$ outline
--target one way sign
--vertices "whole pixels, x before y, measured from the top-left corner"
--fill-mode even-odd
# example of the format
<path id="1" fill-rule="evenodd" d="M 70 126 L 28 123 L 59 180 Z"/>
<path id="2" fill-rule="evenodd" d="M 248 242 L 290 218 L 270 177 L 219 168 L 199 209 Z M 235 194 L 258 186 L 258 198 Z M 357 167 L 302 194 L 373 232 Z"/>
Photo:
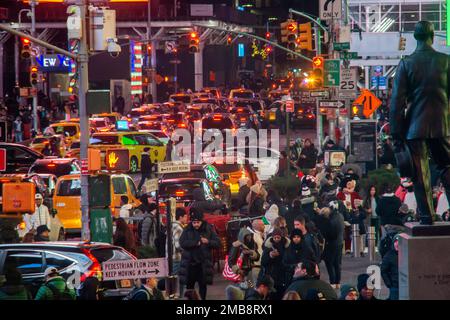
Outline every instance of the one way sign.
<path id="1" fill-rule="evenodd" d="M 319 102 L 319 106 L 322 108 L 341 108 L 345 106 L 345 101 L 339 100 L 323 100 Z"/>
<path id="2" fill-rule="evenodd" d="M 341 19 L 342 15 L 342 1 L 340 0 L 320 0 L 319 4 L 320 8 L 320 19 L 323 20 L 337 20 Z"/>

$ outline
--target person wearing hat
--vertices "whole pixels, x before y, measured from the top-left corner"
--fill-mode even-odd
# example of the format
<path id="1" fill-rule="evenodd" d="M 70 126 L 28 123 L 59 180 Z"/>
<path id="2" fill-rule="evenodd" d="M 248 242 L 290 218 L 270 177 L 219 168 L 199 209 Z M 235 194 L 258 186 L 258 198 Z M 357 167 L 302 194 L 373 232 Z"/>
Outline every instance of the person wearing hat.
<path id="1" fill-rule="evenodd" d="M 432 189 L 430 179 L 430 164 L 429 158 L 437 165 L 437 169 L 441 172 L 441 178 L 446 188 L 447 197 L 450 193 L 450 132 L 449 99 L 450 67 L 450 57 L 446 54 L 435 51 L 432 46 L 434 38 L 434 24 L 428 21 L 420 21 L 415 26 L 414 37 L 417 41 L 417 48 L 412 54 L 401 59 L 397 69 L 392 92 L 389 118 L 390 124 L 390 130 L 394 143 L 394 149 L 401 175 L 413 178 L 414 187 L 421 224 L 431 225 L 433 221 L 432 217 L 435 213 L 432 198 Z"/>
<path id="2" fill-rule="evenodd" d="M 330 284 L 320 279 L 320 274 L 318 266 L 315 262 L 308 260 L 304 260 L 297 265 L 295 269 L 293 280 L 288 287 L 286 291 L 293 291 L 297 292 L 300 296 L 302 300 L 307 300 L 308 292 L 313 289 L 321 292 L 326 300 L 337 300 L 337 296 L 335 291 L 330 285 Z"/>
<path id="3" fill-rule="evenodd" d="M 264 244 L 263 254 L 261 260 L 261 269 L 258 279 L 265 275 L 269 275 L 273 278 L 275 287 L 278 292 L 272 296 L 274 300 L 281 300 L 283 294 L 287 284 L 286 273 L 286 267 L 283 262 L 283 258 L 287 249 L 290 244 L 290 239 L 283 236 L 283 231 L 277 227 L 273 231 L 271 236 L 267 238 Z"/>
<path id="4" fill-rule="evenodd" d="M 34 240 L 36 242 L 45 242 L 50 241 L 49 234 L 50 230 L 48 229 L 46 225 L 42 225 L 38 227 L 37 226 L 36 233 Z"/>
<path id="5" fill-rule="evenodd" d="M 294 274 L 295 268 L 298 264 L 305 259 L 304 254 L 305 250 L 303 248 L 303 234 L 300 229 L 295 229 L 291 232 L 290 237 L 291 242 L 288 248 L 287 248 L 283 257 L 283 262 L 287 270 L 286 274 L 287 280 L 285 281 L 289 284 L 291 281 Z"/>
<path id="6" fill-rule="evenodd" d="M 44 284 L 40 287 L 35 297 L 35 300 L 76 300 L 76 294 L 74 289 L 69 287 L 64 279 L 60 275 L 58 271 L 55 267 L 49 267 L 44 271 L 45 280 Z"/>
<path id="7" fill-rule="evenodd" d="M 376 209 L 376 213 L 380 220 L 380 224 L 383 228 L 386 225 L 401 225 L 401 220 L 399 214 L 399 210 L 402 204 L 400 199 L 394 195 L 392 186 L 388 183 L 382 184 L 382 195 L 377 205 Z"/>
<path id="8" fill-rule="evenodd" d="M 389 296 L 388 300 L 399 300 L 399 281 L 398 258 L 398 242 L 400 235 L 398 234 L 394 237 L 391 249 L 385 254 L 382 260 L 381 267 L 381 275 L 383 280 L 385 284 L 389 289 Z"/>
<path id="9" fill-rule="evenodd" d="M 212 258 L 212 249 L 216 249 L 220 247 L 220 240 L 210 224 L 204 221 L 204 216 L 201 211 L 191 208 L 190 211 L 190 224 L 184 229 L 179 241 L 182 250 L 181 263 L 180 262 L 179 276 L 181 284 L 186 285 L 186 289 L 194 289 L 195 283 L 198 282 L 200 295 L 203 300 L 206 300 L 207 289 L 207 285 L 212 284 L 214 272 Z"/>
<path id="10" fill-rule="evenodd" d="M 267 300 L 271 298 L 271 293 L 276 293 L 277 291 L 275 288 L 273 278 L 269 275 L 265 275 L 259 279 L 258 280 L 255 288 L 251 288 L 246 290 L 245 296 L 244 300 L 252 301 L 259 300 Z"/>
<path id="11" fill-rule="evenodd" d="M 359 294 L 359 300 L 371 301 L 378 300 L 374 295 L 374 289 L 373 285 L 368 285 L 368 281 L 370 277 L 367 273 L 364 273 L 357 276 L 357 287 Z"/>
<path id="12" fill-rule="evenodd" d="M 38 226 L 46 225 L 49 230 L 51 226 L 51 218 L 49 212 L 48 207 L 43 204 L 43 197 L 40 193 L 36 193 L 35 198 L 35 210 L 33 214 L 29 215 L 30 214 L 25 214 L 23 218 L 26 227 L 25 234 L 33 230 L 37 230 Z"/>
<path id="13" fill-rule="evenodd" d="M 340 300 L 355 301 L 359 299 L 359 294 L 357 289 L 353 286 L 349 284 L 343 284 L 341 288 L 341 293 Z"/>

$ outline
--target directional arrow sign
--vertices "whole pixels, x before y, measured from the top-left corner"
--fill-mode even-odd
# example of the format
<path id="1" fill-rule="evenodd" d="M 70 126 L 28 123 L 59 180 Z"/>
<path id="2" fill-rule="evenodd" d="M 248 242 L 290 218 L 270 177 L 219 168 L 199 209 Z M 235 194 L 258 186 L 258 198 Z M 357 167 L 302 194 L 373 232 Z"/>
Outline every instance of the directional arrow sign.
<path id="1" fill-rule="evenodd" d="M 155 258 L 153 259 L 125 260 L 116 260 L 102 263 L 102 280 L 106 281 L 111 280 L 129 280 L 153 277 L 165 277 L 168 275 L 167 260 L 166 258 Z"/>
<path id="2" fill-rule="evenodd" d="M 319 101 L 319 106 L 322 108 L 341 108 L 345 106 L 345 101 L 337 100 L 323 100 Z"/>
<path id="3" fill-rule="evenodd" d="M 371 91 L 366 89 L 362 89 L 361 95 L 352 103 L 355 105 L 362 105 L 363 107 L 363 113 L 366 118 L 368 118 L 381 106 L 382 102 L 382 101 L 375 96 Z"/>
<path id="4" fill-rule="evenodd" d="M 158 165 L 158 174 L 171 173 L 186 172 L 190 172 L 190 166 L 189 162 L 179 161 L 173 161 L 171 162 L 160 162 Z"/>

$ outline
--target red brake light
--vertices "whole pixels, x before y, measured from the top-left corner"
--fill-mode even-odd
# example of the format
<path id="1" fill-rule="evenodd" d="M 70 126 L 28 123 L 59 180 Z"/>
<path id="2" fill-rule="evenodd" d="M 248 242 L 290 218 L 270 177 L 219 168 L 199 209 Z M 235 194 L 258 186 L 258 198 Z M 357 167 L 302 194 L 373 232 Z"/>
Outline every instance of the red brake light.
<path id="1" fill-rule="evenodd" d="M 50 163 L 46 166 L 52 168 L 56 167 L 56 164 L 52 163 Z"/>
<path id="2" fill-rule="evenodd" d="M 177 126 L 180 128 L 186 128 L 186 124 L 182 123 Z"/>
<path id="3" fill-rule="evenodd" d="M 101 280 L 102 272 L 101 265 L 96 258 L 92 255 L 88 249 L 82 249 L 83 253 L 92 261 L 92 265 L 89 268 L 81 277 L 81 282 L 83 282 L 89 277 L 96 277 L 100 279 L 98 280 Z"/>
<path id="4" fill-rule="evenodd" d="M 221 121 L 222 120 L 222 116 L 220 115 L 214 115 L 213 117 L 213 121 Z"/>
<path id="5" fill-rule="evenodd" d="M 311 119 L 313 118 L 313 114 L 312 116 L 311 114 L 307 116 L 310 120 Z"/>

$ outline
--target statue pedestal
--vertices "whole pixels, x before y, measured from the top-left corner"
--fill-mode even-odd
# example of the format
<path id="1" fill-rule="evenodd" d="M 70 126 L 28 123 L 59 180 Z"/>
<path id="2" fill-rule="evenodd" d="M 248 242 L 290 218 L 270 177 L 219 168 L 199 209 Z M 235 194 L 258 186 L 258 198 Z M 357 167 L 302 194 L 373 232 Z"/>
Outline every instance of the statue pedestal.
<path id="1" fill-rule="evenodd" d="M 438 222 L 431 226 L 423 226 L 418 223 L 406 223 L 407 233 L 403 233 L 399 240 L 399 300 L 450 300 L 450 223 L 446 222 Z"/>

